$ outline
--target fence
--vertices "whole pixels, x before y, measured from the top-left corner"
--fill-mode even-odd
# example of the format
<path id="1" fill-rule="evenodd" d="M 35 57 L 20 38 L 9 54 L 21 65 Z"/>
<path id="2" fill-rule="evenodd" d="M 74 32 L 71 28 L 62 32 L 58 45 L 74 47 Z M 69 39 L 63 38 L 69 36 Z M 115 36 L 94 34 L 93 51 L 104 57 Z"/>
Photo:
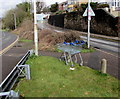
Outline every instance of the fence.
<path id="1" fill-rule="evenodd" d="M 29 65 L 24 65 L 24 64 L 30 55 L 31 56 L 33 54 L 33 50 L 29 50 L 24 56 L 13 69 L 5 79 L 0 85 L 0 96 L 11 96 L 11 94 L 15 96 L 18 94 L 16 92 L 16 95 L 14 91 L 10 91 L 19 77 L 24 77 L 25 75 L 27 80 L 28 79 L 29 81 L 30 77 L 30 70 Z"/>

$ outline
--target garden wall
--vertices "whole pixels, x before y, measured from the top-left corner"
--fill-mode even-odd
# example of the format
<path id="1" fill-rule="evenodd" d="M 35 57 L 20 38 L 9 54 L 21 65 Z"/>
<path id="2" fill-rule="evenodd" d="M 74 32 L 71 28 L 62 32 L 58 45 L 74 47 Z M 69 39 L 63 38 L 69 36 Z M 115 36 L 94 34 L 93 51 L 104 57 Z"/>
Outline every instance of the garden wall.
<path id="1" fill-rule="evenodd" d="M 119 27 L 118 27 L 119 25 L 118 20 L 119 22 L 119 17 L 114 17 L 105 11 L 101 9 L 97 9 L 99 10 L 94 10 L 95 14 L 95 17 L 92 17 L 91 24 L 91 32 L 97 34 L 105 35 L 110 36 L 118 36 L 119 31 Z M 87 32 L 87 17 L 83 17 L 82 14 L 83 16 L 83 12 L 72 12 L 70 13 L 59 15 L 50 16 L 49 20 L 48 21 L 49 24 L 60 27 L 64 27 L 64 28 L 77 30 Z"/>
<path id="2" fill-rule="evenodd" d="M 65 14 L 62 14 L 58 15 L 54 15 L 49 17 L 48 23 L 55 26 L 64 28 L 64 18 Z"/>

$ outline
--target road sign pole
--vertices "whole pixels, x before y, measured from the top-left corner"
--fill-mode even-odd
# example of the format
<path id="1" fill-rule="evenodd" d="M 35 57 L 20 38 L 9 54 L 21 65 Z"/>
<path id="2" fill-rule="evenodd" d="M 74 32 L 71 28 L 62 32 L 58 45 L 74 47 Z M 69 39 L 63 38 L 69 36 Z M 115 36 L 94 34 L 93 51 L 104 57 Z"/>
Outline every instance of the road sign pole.
<path id="1" fill-rule="evenodd" d="M 88 16 L 88 33 L 87 38 L 88 48 L 90 48 L 90 26 L 91 16 L 95 16 L 95 14 L 90 5 L 90 0 L 88 0 L 88 6 L 85 11 L 83 15 L 84 16 Z"/>
<path id="2" fill-rule="evenodd" d="M 36 0 L 34 0 L 34 37 L 35 49 L 35 55 L 38 56 L 38 35 L 37 26 L 36 13 Z"/>
<path id="3" fill-rule="evenodd" d="M 87 38 L 88 48 L 90 48 L 90 22 L 91 18 L 90 11 L 90 0 L 88 0 L 88 37 Z"/>
<path id="4" fill-rule="evenodd" d="M 88 35 L 87 40 L 88 44 L 88 48 L 90 48 L 90 20 L 88 20 Z"/>

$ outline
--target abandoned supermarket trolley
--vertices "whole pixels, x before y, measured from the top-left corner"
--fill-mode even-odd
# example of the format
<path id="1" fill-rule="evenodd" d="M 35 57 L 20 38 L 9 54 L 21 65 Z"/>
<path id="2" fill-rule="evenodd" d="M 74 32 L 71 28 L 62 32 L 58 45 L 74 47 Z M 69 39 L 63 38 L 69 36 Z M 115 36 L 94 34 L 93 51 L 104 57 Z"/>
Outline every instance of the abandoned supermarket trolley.
<path id="1" fill-rule="evenodd" d="M 81 61 L 79 65 L 82 66 L 83 64 L 83 59 L 80 52 L 81 52 L 82 48 L 82 45 L 86 43 L 83 41 L 81 41 L 83 42 L 78 44 L 76 43 L 77 41 L 74 42 L 67 43 L 65 42 L 57 45 L 57 48 L 63 52 L 60 57 L 60 60 L 64 59 L 67 66 L 69 62 L 70 63 L 72 64 L 70 65 L 70 67 L 71 65 L 70 70 L 74 70 L 75 68 L 74 69 L 73 57 L 75 57 L 75 63 L 77 63 L 78 62 L 77 53 Z"/>

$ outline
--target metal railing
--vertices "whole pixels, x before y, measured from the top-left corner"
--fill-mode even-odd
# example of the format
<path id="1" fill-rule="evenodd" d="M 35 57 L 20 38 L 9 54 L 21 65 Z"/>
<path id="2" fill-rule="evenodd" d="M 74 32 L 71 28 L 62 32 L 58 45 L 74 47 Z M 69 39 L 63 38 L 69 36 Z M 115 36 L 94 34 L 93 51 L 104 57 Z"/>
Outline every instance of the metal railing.
<path id="1" fill-rule="evenodd" d="M 33 54 L 33 50 L 29 50 L 24 56 L 13 69 L 9 74 L 0 85 L 0 92 L 4 94 L 5 93 L 9 91 L 10 93 L 10 91 L 19 77 L 21 77 L 26 76 L 26 80 L 27 78 L 29 81 L 30 77 L 30 70 L 29 65 L 24 65 L 24 64 L 30 55 L 31 56 Z"/>

